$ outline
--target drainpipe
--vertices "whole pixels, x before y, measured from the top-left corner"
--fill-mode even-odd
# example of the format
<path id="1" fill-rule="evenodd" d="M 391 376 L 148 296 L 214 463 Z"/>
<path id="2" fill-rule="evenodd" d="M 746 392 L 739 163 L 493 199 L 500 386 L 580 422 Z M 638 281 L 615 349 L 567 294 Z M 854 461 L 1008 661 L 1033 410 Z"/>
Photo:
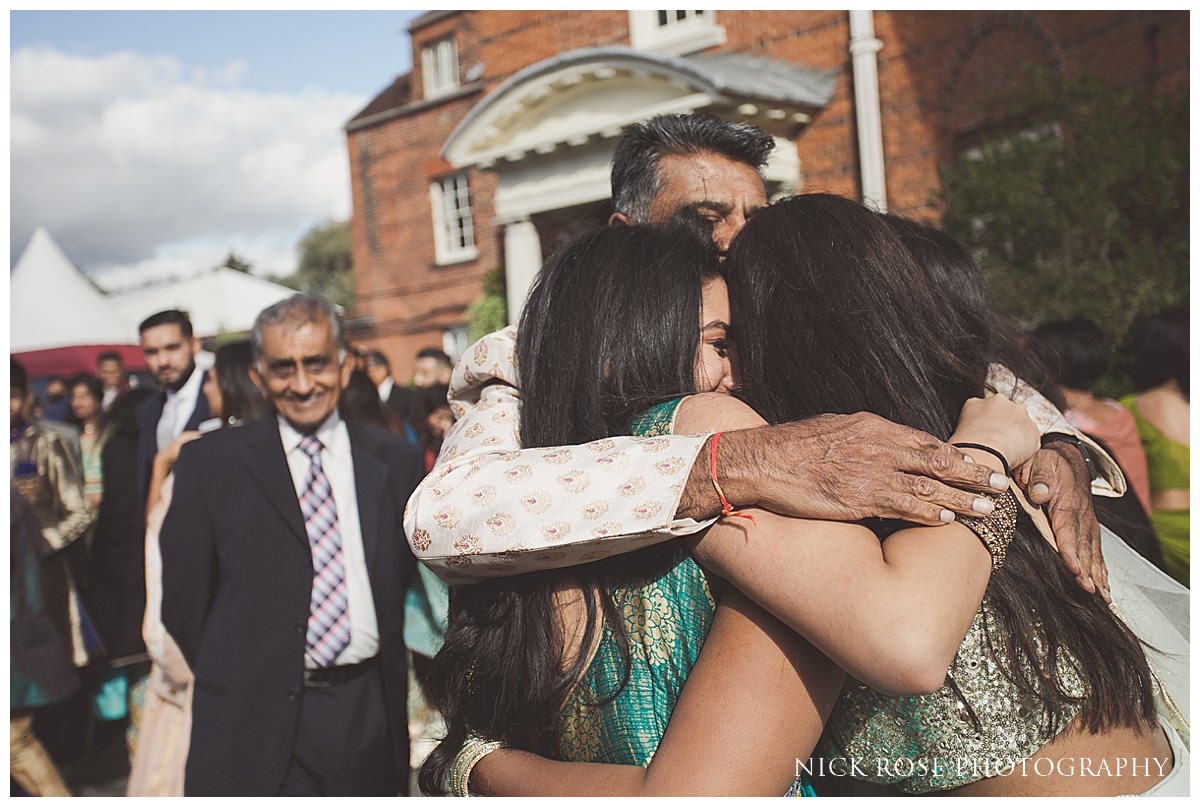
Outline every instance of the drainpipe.
<path id="1" fill-rule="evenodd" d="M 848 12 L 851 41 L 849 47 L 852 58 L 852 68 L 860 162 L 862 199 L 864 204 L 882 213 L 887 212 L 887 199 L 876 54 L 882 47 L 882 42 L 874 36 L 873 10 L 852 10 Z"/>

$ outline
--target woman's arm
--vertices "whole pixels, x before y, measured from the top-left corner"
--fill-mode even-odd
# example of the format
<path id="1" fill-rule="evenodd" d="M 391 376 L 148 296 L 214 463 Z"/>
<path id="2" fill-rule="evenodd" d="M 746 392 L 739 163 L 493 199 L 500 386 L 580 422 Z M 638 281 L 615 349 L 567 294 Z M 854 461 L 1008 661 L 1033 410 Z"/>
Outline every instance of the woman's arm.
<path id="1" fill-rule="evenodd" d="M 662 741 L 649 767 L 555 761 L 513 749 L 500 749 L 483 758 L 475 768 L 470 782 L 473 792 L 496 796 L 782 795 L 797 773 L 797 761 L 806 762 L 839 693 L 844 674 L 809 644 L 736 591 L 729 591 L 721 600 L 708 637 L 673 712 Z"/>
<path id="2" fill-rule="evenodd" d="M 162 497 L 162 489 L 165 481 L 170 474 L 178 457 L 182 446 L 200 437 L 202 432 L 196 431 L 185 431 L 166 448 L 156 454 L 153 461 L 151 478 L 148 493 L 145 517 L 148 523 L 154 507 Z"/>
<path id="3" fill-rule="evenodd" d="M 901 530 L 882 543 L 866 527 L 842 523 L 788 519 L 763 511 L 752 511 L 757 526 L 738 518 L 724 518 L 695 543 L 694 554 L 699 563 L 723 577 L 808 640 L 846 671 L 880 691 L 903 693 L 929 692 L 938 689 L 981 601 L 991 570 L 989 553 L 972 531 L 958 523 Z M 706 395 L 685 401 L 675 425 L 678 431 L 748 428 L 762 421 L 753 410 L 730 396 Z M 1001 446 L 1014 462 L 1036 449 L 1036 431 L 1014 435 L 967 417 L 979 411 L 964 412 L 964 426 L 953 439 Z M 1000 464 L 986 452 L 971 452 L 977 462 Z M 989 398 L 987 408 L 1003 410 L 1013 404 Z"/>

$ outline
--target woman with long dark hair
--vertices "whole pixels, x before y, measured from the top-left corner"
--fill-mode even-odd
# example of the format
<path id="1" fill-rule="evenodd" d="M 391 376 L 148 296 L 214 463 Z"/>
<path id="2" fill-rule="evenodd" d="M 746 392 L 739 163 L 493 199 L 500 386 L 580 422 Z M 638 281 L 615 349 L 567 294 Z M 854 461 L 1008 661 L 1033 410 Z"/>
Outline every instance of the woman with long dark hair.
<path id="1" fill-rule="evenodd" d="M 618 792 L 713 792 L 779 794 L 791 780 L 797 749 L 812 749 L 842 677 L 827 659 L 733 590 L 717 590 L 680 544 L 655 547 L 615 561 L 455 589 L 446 644 L 435 661 L 433 694 L 446 719 L 449 734 L 422 769 L 422 788 L 439 793 L 447 777 L 462 780 L 459 749 L 471 734 L 568 759 L 627 763 L 650 767 L 603 774 Z M 682 394 L 730 389 L 727 302 L 712 244 L 683 234 L 616 228 L 580 237 L 548 262 L 529 296 L 518 339 L 518 364 L 523 370 L 522 443 L 533 447 L 585 442 L 627 432 L 647 436 L 668 432 Z M 930 605 L 916 625 L 948 658 L 976 608 L 986 579 L 986 550 L 968 545 L 950 528 L 902 530 L 909 543 L 885 560 L 876 543 L 874 566 L 864 569 L 864 587 L 874 584 Z M 909 689 L 937 670 L 937 651 L 919 660 L 880 630 L 850 644 L 832 639 L 850 667 L 885 686 Z M 1021 409 L 1002 399 L 968 405 L 959 437 L 996 443 L 1018 462 L 1033 452 L 1036 432 Z M 952 545 L 933 563 L 912 536 L 947 530 Z M 717 725 L 737 736 L 744 721 L 762 741 L 734 748 L 717 742 L 708 729 Z M 846 526 L 812 521 L 807 532 L 834 548 Z M 949 572 L 967 579 L 962 590 L 929 597 L 932 582 Z M 607 506 L 651 507 L 629 490 L 630 501 L 594 504 L 599 529 Z M 564 485 L 585 486 L 587 481 L 569 469 L 570 454 L 562 454 Z M 579 791 L 557 778 L 553 792 L 588 792 L 596 783 L 587 779 Z M 549 491 L 525 507 L 553 507 Z M 828 592 L 839 604 L 819 615 L 822 620 L 850 601 Z M 745 685 L 749 679 L 767 682 L 763 691 Z M 523 779 L 517 792 L 528 792 L 533 779 Z M 1000 428 L 992 422 L 998 409 L 1004 412 Z M 468 741 L 468 759 L 480 744 Z"/>
<path id="2" fill-rule="evenodd" d="M 1170 769 L 1173 788 L 1186 776 L 1186 751 L 1173 731 L 1158 731 L 1151 671 L 1137 639 L 1096 596 L 1079 590 L 1030 521 L 1009 500 L 1007 536 L 994 514 L 975 526 L 981 542 L 957 525 L 917 532 L 890 525 L 799 525 L 759 512 L 757 529 L 721 522 L 699 541 L 695 556 L 780 618 L 853 675 L 839 700 L 826 735 L 832 754 L 887 764 L 880 779 L 908 791 L 1121 793 L 1146 791 Z M 882 218 L 845 199 L 809 195 L 761 212 L 734 242 L 728 266 L 747 397 L 775 423 L 830 412 L 869 411 L 952 440 L 958 407 L 986 391 L 987 355 L 959 347 L 965 336 Z M 946 656 L 926 628 L 929 591 L 900 596 L 895 585 L 873 582 L 869 564 L 877 555 L 898 561 L 907 549 L 941 574 L 926 581 L 930 589 L 970 587 L 976 580 L 941 566 L 955 551 L 980 550 L 975 570 L 986 583 L 989 566 L 996 567 L 981 608 L 982 585 Z M 572 773 L 559 762 L 539 770 L 529 756 L 507 751 L 482 761 L 483 788 L 499 793 L 528 792 L 540 782 L 551 792 L 568 791 Z M 764 421 L 730 396 L 699 396 L 685 400 L 674 426 L 682 432 L 749 427 Z M 936 661 L 913 687 L 891 687 L 869 678 L 889 635 L 892 645 L 912 647 L 917 658 Z M 1055 761 L 1081 756 L 1105 759 L 1109 777 L 1066 777 Z M 1112 763 L 1135 754 L 1161 764 L 1132 777 Z M 1034 775 L 995 778 L 997 760 L 1004 766 L 1032 762 Z M 983 449 L 963 447 L 981 462 L 996 462 L 985 439 Z M 883 691 L 930 693 L 916 698 L 890 698 Z M 671 722 L 688 720 L 683 699 Z M 748 720 L 744 731 L 753 736 L 758 727 Z"/>
<path id="3" fill-rule="evenodd" d="M 161 621 L 162 579 L 158 533 L 170 504 L 174 480 L 171 471 L 183 445 L 201 437 L 201 432 L 184 432 L 177 440 L 156 455 L 146 518 L 145 543 L 146 603 L 142 632 L 152 664 L 140 738 L 132 761 L 126 796 L 183 795 L 183 778 L 190 732 L 193 675 L 174 640 L 166 632 Z M 232 428 L 267 416 L 271 410 L 263 394 L 249 378 L 252 356 L 249 339 L 225 343 L 216 351 L 214 365 L 209 371 L 202 391 L 208 400 L 209 410 L 222 428 Z"/>
<path id="4" fill-rule="evenodd" d="M 83 467 L 85 495 L 92 507 L 99 507 L 103 491 L 103 474 L 101 457 L 104 441 L 104 414 L 102 409 L 103 389 L 100 379 L 88 373 L 80 373 L 70 378 L 67 383 L 67 398 L 70 409 L 69 423 L 79 428 L 79 438 Z"/>
<path id="5" fill-rule="evenodd" d="M 929 287 L 922 272 L 883 221 L 854 202 L 828 195 L 810 195 L 781 202 L 750 223 L 731 249 L 729 265 L 733 317 L 740 326 L 742 399 L 771 423 L 831 412 L 869 411 L 943 438 L 953 430 L 956 410 L 966 398 L 984 393 L 989 359 L 985 344 L 964 338 L 963 320 Z M 913 707 L 885 697 L 852 680 L 843 693 L 826 736 L 831 749 L 846 756 L 876 753 L 879 740 L 921 736 L 915 748 L 931 759 L 959 747 L 978 761 L 986 754 L 1012 761 L 1129 755 L 1163 759 L 1171 752 L 1156 724 L 1151 672 L 1138 640 L 1099 598 L 1077 588 L 1053 554 L 1053 549 L 1022 511 L 1003 566 L 993 573 L 984 602 L 954 660 L 948 681 Z M 913 792 L 963 786 L 962 793 L 1068 792 L 1139 792 L 1146 788 L 1135 780 L 1021 776 L 994 778 L 979 766 L 973 770 L 885 779 Z M 759 572 L 772 560 L 771 546 L 754 553 Z M 752 563 L 730 572 L 734 585 L 755 571 Z M 959 703 L 971 714 L 965 733 L 955 721 Z"/>

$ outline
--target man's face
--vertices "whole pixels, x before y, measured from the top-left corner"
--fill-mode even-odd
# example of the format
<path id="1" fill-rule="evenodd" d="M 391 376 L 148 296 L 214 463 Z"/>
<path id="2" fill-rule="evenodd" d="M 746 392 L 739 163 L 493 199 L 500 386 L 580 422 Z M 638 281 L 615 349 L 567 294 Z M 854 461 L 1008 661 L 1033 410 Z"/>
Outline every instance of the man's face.
<path id="1" fill-rule="evenodd" d="M 122 379 L 123 371 L 122 364 L 118 361 L 110 359 L 98 363 L 97 368 L 97 375 L 106 389 L 114 388 L 119 386 Z"/>
<path id="2" fill-rule="evenodd" d="M 188 379 L 195 368 L 194 359 L 196 344 L 194 339 L 185 338 L 181 329 L 177 324 L 168 323 L 149 328 L 141 334 L 140 342 L 144 357 L 150 372 L 162 388 L 178 391 Z"/>
<path id="3" fill-rule="evenodd" d="M 440 384 L 449 384 L 452 372 L 451 368 L 437 359 L 429 356 L 415 360 L 414 377 L 414 384 L 420 388 L 428 388 Z"/>
<path id="4" fill-rule="evenodd" d="M 313 322 L 286 322 L 262 328 L 262 351 L 252 377 L 271 401 L 278 413 L 298 431 L 306 434 L 315 431 L 336 409 L 341 389 L 353 368 L 351 362 L 340 362 L 330 322 L 326 318 Z"/>
<path id="5" fill-rule="evenodd" d="M 366 372 L 371 382 L 377 387 L 382 384 L 389 374 L 387 365 L 380 363 L 372 363 L 368 360 L 366 368 Z"/>
<path id="6" fill-rule="evenodd" d="M 767 204 L 763 182 L 754 168 L 712 152 L 700 152 L 692 155 L 670 155 L 660 158 L 658 169 L 661 190 L 651 203 L 650 224 L 663 224 L 683 209 L 689 208 L 701 217 L 714 222 L 713 240 L 723 253 L 732 239 L 751 216 Z"/>

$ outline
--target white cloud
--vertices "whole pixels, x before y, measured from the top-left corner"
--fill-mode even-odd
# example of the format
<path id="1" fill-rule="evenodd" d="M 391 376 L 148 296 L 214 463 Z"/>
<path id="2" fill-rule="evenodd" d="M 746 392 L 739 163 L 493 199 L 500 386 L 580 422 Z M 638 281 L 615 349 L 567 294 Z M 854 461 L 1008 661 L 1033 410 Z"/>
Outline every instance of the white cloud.
<path id="1" fill-rule="evenodd" d="M 255 264 L 256 272 L 288 273 L 294 268 L 294 245 L 309 224 L 350 214 L 348 163 L 342 126 L 365 101 L 361 96 L 309 90 L 294 94 L 254 92 L 236 87 L 245 64 L 237 60 L 210 73 L 185 71 L 175 58 L 125 52 L 94 58 L 67 54 L 44 46 L 17 49 L 11 57 L 11 241 L 14 260 L 36 227 L 45 225 L 71 259 L 104 280 L 203 270 L 221 261 L 231 247 Z"/>

